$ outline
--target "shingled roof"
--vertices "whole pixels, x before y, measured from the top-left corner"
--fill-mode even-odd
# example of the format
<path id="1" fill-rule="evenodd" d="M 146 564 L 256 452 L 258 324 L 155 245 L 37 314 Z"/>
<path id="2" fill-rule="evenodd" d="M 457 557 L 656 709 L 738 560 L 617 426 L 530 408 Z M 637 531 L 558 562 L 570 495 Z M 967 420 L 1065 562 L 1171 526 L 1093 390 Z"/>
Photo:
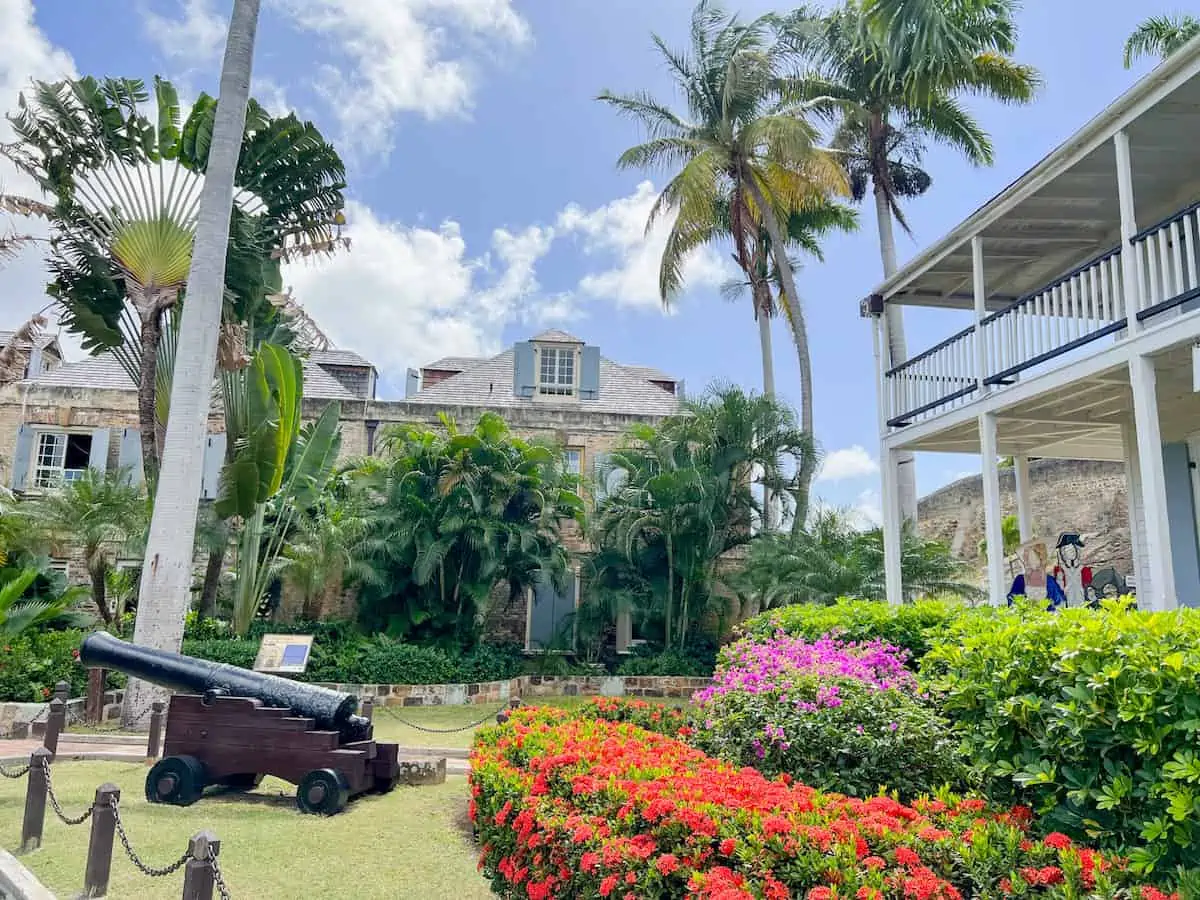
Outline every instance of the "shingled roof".
<path id="1" fill-rule="evenodd" d="M 597 400 L 540 397 L 536 399 L 516 397 L 513 390 L 514 351 L 510 349 L 488 359 L 447 358 L 423 368 L 454 370 L 448 363 L 452 360 L 464 366 L 459 373 L 423 389 L 407 400 L 412 403 L 442 406 L 484 406 L 508 408 L 565 407 L 586 411 L 646 415 L 671 415 L 679 410 L 679 398 L 651 382 L 643 373 L 652 372 L 657 380 L 676 381 L 663 373 L 638 367 L 626 367 L 602 357 L 600 363 L 600 383 Z M 557 342 L 584 343 L 562 332 L 545 332 L 562 338 Z M 547 338 L 539 334 L 534 342 L 548 342 Z"/>

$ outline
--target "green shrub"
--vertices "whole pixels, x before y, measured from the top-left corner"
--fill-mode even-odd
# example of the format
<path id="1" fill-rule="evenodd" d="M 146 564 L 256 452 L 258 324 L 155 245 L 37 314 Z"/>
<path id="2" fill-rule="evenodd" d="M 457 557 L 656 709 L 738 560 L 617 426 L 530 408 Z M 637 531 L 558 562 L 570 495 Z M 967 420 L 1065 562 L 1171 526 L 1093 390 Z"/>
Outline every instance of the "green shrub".
<path id="1" fill-rule="evenodd" d="M 252 668 L 257 654 L 260 642 L 256 640 L 229 638 L 225 639 L 197 640 L 184 639 L 181 652 L 185 655 L 201 659 L 228 664 L 245 668 Z"/>
<path id="2" fill-rule="evenodd" d="M 351 667 L 346 673 L 349 677 L 343 680 L 355 683 L 424 684 L 453 683 L 456 679 L 457 673 L 454 659 L 441 650 L 397 642 L 384 637 L 379 637 L 362 647 Z"/>
<path id="3" fill-rule="evenodd" d="M 521 673 L 524 657 L 518 645 L 479 644 L 471 651 L 460 658 L 457 662 L 457 681 L 467 683 L 506 680 L 517 676 Z"/>
<path id="4" fill-rule="evenodd" d="M 755 639 L 767 639 L 779 632 L 813 641 L 828 635 L 858 642 L 880 640 L 909 651 L 913 660 L 918 661 L 928 651 L 931 641 L 939 631 L 966 615 L 991 616 L 991 608 L 973 609 L 957 602 L 928 600 L 896 606 L 876 601 L 842 599 L 831 605 L 800 604 L 777 608 L 749 619 L 740 626 L 741 633 Z"/>
<path id="5" fill-rule="evenodd" d="M 967 616 L 950 625 L 923 660 L 922 675 L 943 697 L 944 709 L 959 728 L 964 746 L 999 798 L 1026 801 L 1041 815 L 1042 827 L 1087 837 L 1095 843 L 1130 851 L 1136 870 L 1162 872 L 1178 864 L 1200 867 L 1200 610 L 1156 614 L 1133 612 L 1115 601 L 1099 611 L 1067 610 L 1052 614 L 1029 608 L 997 611 L 987 617 Z"/>
<path id="6" fill-rule="evenodd" d="M 622 661 L 618 667 L 616 674 L 623 676 L 655 676 L 706 677 L 712 674 L 715 663 L 714 655 L 709 652 L 682 652 L 675 649 L 655 654 L 635 654 Z"/>
<path id="7" fill-rule="evenodd" d="M 57 631 L 31 631 L 0 644 L 0 701 L 39 702 L 48 698 L 57 682 L 66 681 L 72 685 L 71 696 L 76 697 L 85 694 L 87 682 L 87 672 L 78 662 L 78 648 L 84 632 L 73 629 Z"/>

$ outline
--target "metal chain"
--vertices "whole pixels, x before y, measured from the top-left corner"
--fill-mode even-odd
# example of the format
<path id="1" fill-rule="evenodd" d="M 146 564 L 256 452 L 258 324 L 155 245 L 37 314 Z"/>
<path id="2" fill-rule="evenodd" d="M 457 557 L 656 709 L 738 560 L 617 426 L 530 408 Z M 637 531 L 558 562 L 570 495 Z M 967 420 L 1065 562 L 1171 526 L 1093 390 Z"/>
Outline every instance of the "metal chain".
<path id="1" fill-rule="evenodd" d="M 93 810 L 90 806 L 79 817 L 69 817 L 64 814 L 51 784 L 50 764 L 43 756 L 41 764 L 43 768 L 46 785 L 47 794 L 51 802 L 52 808 L 59 819 L 69 826 L 82 824 L 91 817 Z"/>
<path id="2" fill-rule="evenodd" d="M 94 731 L 100 733 L 108 733 L 126 730 L 140 723 L 152 710 L 152 703 L 145 706 L 138 714 L 133 717 L 128 726 L 122 723 L 111 726 L 101 726 L 87 723 L 82 715 L 74 712 L 68 707 L 67 711 L 68 725 L 84 724 Z"/>
<path id="3" fill-rule="evenodd" d="M 191 857 L 190 851 L 186 851 L 179 859 L 165 867 L 158 868 L 149 866 L 143 862 L 133 849 L 124 828 L 117 799 L 113 798 L 111 803 L 116 831 L 127 856 L 138 870 L 151 877 L 161 877 L 173 874 L 186 864 Z"/>
<path id="4" fill-rule="evenodd" d="M 386 707 L 383 710 L 389 717 L 403 725 L 418 731 L 431 734 L 448 734 L 461 732 L 478 727 L 497 715 L 509 705 L 507 703 L 476 721 L 460 727 L 446 728 L 435 728 L 423 726 L 406 720 Z"/>
<path id="5" fill-rule="evenodd" d="M 30 770 L 31 766 L 27 764 L 16 770 L 9 770 L 0 764 L 0 776 L 11 779 L 16 779 L 23 778 Z"/>
<path id="6" fill-rule="evenodd" d="M 211 855 L 209 859 L 212 868 L 213 880 L 222 900 L 231 900 L 231 896 L 225 881 L 219 865 L 217 856 Z"/>

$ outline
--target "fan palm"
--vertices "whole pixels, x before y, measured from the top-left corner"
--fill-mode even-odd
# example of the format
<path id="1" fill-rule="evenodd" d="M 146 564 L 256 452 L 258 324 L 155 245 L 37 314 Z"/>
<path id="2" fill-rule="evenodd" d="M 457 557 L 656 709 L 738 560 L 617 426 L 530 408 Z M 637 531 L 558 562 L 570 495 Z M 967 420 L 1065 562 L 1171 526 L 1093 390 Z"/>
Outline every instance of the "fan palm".
<path id="1" fill-rule="evenodd" d="M 673 52 L 658 35 L 652 39 L 686 99 L 687 113 L 676 113 L 647 94 L 619 95 L 605 91 L 598 98 L 640 123 L 649 140 L 625 151 L 617 162 L 621 168 L 664 169 L 673 174 L 650 212 L 648 229 L 664 214 L 675 214 L 660 264 L 659 289 L 664 304 L 670 304 L 683 286 L 683 264 L 693 250 L 714 240 L 732 237 L 735 259 L 748 279 L 757 305 L 765 304 L 763 267 L 755 249 L 763 232 L 771 238 L 765 243 L 787 298 L 797 298 L 792 262 L 787 258 L 786 218 L 794 211 L 823 205 L 830 196 L 847 192 L 845 175 L 833 156 L 818 146 L 819 131 L 808 121 L 808 105 L 779 94 L 790 52 L 774 38 L 777 17 L 765 16 L 746 23 L 727 15 L 717 4 L 702 0 L 692 13 L 690 53 Z M 788 319 L 801 359 L 808 358 L 808 336 L 802 315 L 792 315 Z M 812 384 L 808 378 L 801 385 L 803 427 L 812 432 Z M 766 391 L 773 392 L 773 376 L 767 375 Z"/>
<path id="2" fill-rule="evenodd" d="M 1152 16 L 1142 21 L 1128 39 L 1125 45 L 1123 62 L 1126 69 L 1131 68 L 1135 61 L 1144 56 L 1157 56 L 1160 60 L 1164 60 L 1176 52 L 1200 34 L 1200 20 L 1189 14 Z"/>
<path id="3" fill-rule="evenodd" d="M 67 329 L 80 335 L 87 351 L 112 351 L 139 389 L 139 416 L 146 476 L 153 481 L 161 445 L 175 348 L 164 313 L 175 308 L 186 289 L 199 219 L 202 188 L 209 166 L 217 111 L 217 101 L 203 93 L 182 125 L 177 93 L 170 81 L 154 80 L 155 125 L 141 109 L 151 98 L 140 79 L 84 78 L 72 81 L 35 83 L 12 122 L 18 141 L 2 149 L 53 201 L 50 267 L 55 279 L 48 290 L 59 302 Z M 237 277 L 224 281 L 231 302 L 241 312 L 280 289 L 279 260 L 289 254 L 332 250 L 337 244 L 345 172 L 339 158 L 312 125 L 290 116 L 273 119 L 254 101 L 249 102 L 235 173 L 235 193 L 230 256 L 254 259 L 258 272 L 230 266 Z"/>
<path id="4" fill-rule="evenodd" d="M 147 523 L 147 501 L 141 490 L 129 483 L 127 472 L 100 473 L 89 469 L 79 478 L 21 507 L 29 522 L 52 542 L 70 543 L 81 548 L 91 584 L 92 597 L 102 621 L 110 627 L 117 615 L 107 601 L 106 591 L 107 577 L 115 561 L 115 555 L 123 549 L 134 550 L 144 537 Z"/>
<path id="5" fill-rule="evenodd" d="M 870 190 L 874 199 L 884 277 L 889 279 L 898 269 L 892 219 L 910 232 L 900 201 L 923 194 L 931 186 L 931 178 L 921 165 L 926 142 L 940 143 L 956 149 L 975 165 L 991 165 L 994 151 L 989 136 L 958 99 L 964 94 L 976 94 L 1011 103 L 1029 103 L 1041 82 L 1037 71 L 1010 59 L 1016 43 L 1011 0 L 918 0 L 902 3 L 885 0 L 849 0 L 845 5 L 817 19 L 802 11 L 790 17 L 783 28 L 789 45 L 809 60 L 813 70 L 794 82 L 795 95 L 837 122 L 833 144 L 845 157 L 853 197 L 861 202 Z M 901 310 L 892 305 L 887 308 L 889 367 L 908 358 Z M 911 452 L 901 458 L 901 512 L 905 521 L 916 517 L 916 487 Z M 881 21 L 888 24 L 882 35 L 872 24 Z"/>
<path id="6" fill-rule="evenodd" d="M 19 570 L 0 570 L 0 638 L 14 638 L 29 629 L 53 623 L 79 627 L 89 625 L 95 621 L 93 617 L 76 609 L 79 600 L 86 592 L 81 588 L 69 588 L 50 596 L 26 596 L 29 590 L 42 574 L 36 566 Z"/>

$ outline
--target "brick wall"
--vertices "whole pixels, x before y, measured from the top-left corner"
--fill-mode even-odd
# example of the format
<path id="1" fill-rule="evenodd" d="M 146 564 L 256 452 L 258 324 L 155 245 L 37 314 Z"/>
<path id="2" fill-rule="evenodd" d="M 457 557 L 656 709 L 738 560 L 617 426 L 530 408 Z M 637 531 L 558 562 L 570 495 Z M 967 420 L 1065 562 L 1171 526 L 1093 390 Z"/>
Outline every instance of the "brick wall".
<path id="1" fill-rule="evenodd" d="M 1124 463 L 1089 461 L 1041 460 L 1030 464 L 1031 502 L 1035 534 L 1052 546 L 1063 531 L 1079 531 L 1085 543 L 1085 559 L 1093 568 L 1114 567 L 1125 576 L 1134 571 L 1130 531 L 1126 468 Z M 920 500 L 918 518 L 921 535 L 946 542 L 955 554 L 981 568 L 985 563 L 978 550 L 984 535 L 984 510 L 981 475 L 957 481 Z M 1014 470 L 1002 469 L 1000 475 L 1002 514 L 1016 514 Z"/>

